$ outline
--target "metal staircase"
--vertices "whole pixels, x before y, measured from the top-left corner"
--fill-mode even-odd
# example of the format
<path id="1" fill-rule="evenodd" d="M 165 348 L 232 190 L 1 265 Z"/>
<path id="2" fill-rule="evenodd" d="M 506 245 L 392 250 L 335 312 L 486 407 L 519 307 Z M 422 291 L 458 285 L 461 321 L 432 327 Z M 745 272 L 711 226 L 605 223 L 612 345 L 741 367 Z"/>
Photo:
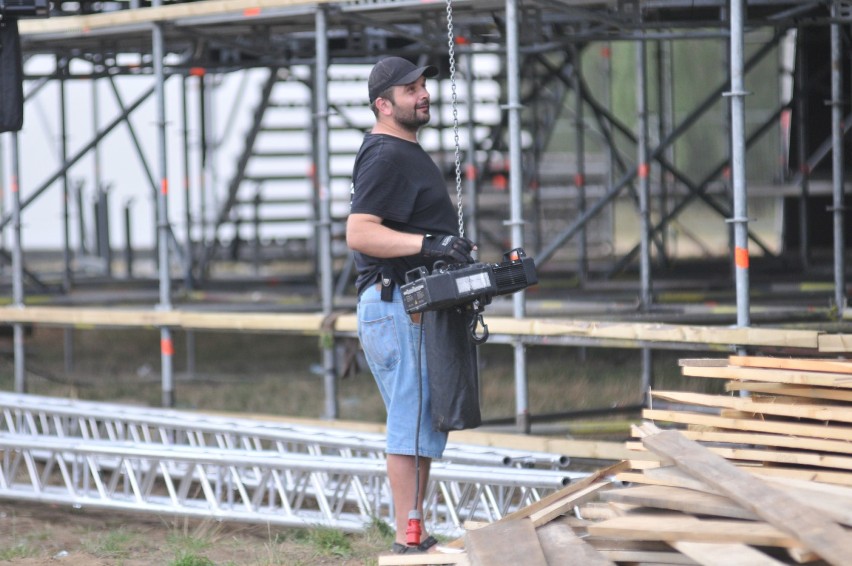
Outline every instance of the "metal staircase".
<path id="1" fill-rule="evenodd" d="M 0 394 L 0 497 L 99 508 L 293 526 L 325 526 L 353 532 L 362 530 L 374 519 L 392 522 L 393 510 L 385 467 L 382 435 L 257 420 L 17 394 Z M 491 521 L 535 501 L 584 474 L 567 470 L 568 460 L 562 455 L 450 444 L 442 461 L 433 463 L 426 501 L 426 521 L 432 531 L 452 536 L 461 533 L 464 520 Z"/>
<path id="2" fill-rule="evenodd" d="M 231 227 L 231 259 L 252 259 L 257 266 L 268 260 L 313 258 L 315 254 L 315 229 L 319 206 L 315 184 L 313 147 L 315 114 L 311 66 L 302 65 L 279 69 L 270 69 L 252 115 L 252 122 L 216 221 L 216 234 L 224 224 Z M 366 65 L 337 65 L 330 68 L 330 153 L 333 237 L 342 237 L 345 216 L 348 212 L 349 188 L 352 166 L 364 133 L 373 124 L 373 117 L 365 103 L 366 79 L 370 67 Z M 338 258 L 346 254 L 345 244 L 340 239 L 333 251 Z"/>

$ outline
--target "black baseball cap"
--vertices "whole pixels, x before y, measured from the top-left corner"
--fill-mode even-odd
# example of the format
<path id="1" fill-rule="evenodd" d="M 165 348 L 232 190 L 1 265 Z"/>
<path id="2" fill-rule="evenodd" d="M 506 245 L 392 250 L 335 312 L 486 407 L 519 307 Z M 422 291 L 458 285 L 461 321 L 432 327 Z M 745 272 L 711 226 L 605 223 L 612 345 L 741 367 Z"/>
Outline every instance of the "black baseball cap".
<path id="1" fill-rule="evenodd" d="M 411 84 L 422 76 L 429 78 L 435 77 L 438 73 L 437 68 L 430 65 L 419 67 L 406 59 L 399 57 L 393 56 L 382 59 L 374 65 L 368 80 L 369 97 L 371 105 L 382 92 L 393 86 Z"/>

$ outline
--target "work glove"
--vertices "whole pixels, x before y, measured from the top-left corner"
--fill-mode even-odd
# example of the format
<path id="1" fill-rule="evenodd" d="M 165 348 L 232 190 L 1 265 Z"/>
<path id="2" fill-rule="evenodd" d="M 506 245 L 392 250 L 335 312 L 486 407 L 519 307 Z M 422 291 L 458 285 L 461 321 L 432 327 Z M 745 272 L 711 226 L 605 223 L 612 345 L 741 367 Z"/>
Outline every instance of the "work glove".
<path id="1" fill-rule="evenodd" d="M 474 263 L 471 253 L 475 245 L 471 240 L 463 237 L 451 235 L 436 235 L 426 234 L 423 238 L 421 250 L 422 255 L 429 258 L 440 258 L 453 263 Z"/>

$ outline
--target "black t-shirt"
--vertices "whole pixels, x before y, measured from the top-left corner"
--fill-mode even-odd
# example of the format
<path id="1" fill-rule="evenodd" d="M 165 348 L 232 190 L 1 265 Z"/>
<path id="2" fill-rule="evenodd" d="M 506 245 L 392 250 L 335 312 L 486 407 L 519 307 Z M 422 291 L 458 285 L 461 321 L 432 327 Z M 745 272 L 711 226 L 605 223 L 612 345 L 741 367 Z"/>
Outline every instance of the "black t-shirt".
<path id="1" fill-rule="evenodd" d="M 401 232 L 424 234 L 458 234 L 457 214 L 449 196 L 446 184 L 440 170 L 419 144 L 385 134 L 367 134 L 357 155 L 353 171 L 350 213 L 372 214 L 383 219 L 382 225 Z M 378 281 L 381 273 L 385 272 L 393 278 L 396 284 L 404 284 L 406 271 L 422 266 L 431 267 L 434 260 L 418 255 L 387 259 L 377 258 L 354 251 L 355 264 L 358 272 L 356 283 L 359 294 L 369 285 Z"/>

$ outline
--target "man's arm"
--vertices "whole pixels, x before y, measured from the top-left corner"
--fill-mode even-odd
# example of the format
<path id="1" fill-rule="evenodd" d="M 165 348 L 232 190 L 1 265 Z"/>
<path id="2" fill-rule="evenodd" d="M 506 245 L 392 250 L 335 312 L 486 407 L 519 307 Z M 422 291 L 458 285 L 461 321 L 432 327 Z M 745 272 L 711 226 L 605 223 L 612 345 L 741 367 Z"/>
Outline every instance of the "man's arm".
<path id="1" fill-rule="evenodd" d="M 413 234 L 396 231 L 383 225 L 380 217 L 371 214 L 355 213 L 348 216 L 346 234 L 347 244 L 350 249 L 378 258 L 389 258 L 409 256 L 420 253 L 423 243 L 423 236 L 419 234 Z"/>

